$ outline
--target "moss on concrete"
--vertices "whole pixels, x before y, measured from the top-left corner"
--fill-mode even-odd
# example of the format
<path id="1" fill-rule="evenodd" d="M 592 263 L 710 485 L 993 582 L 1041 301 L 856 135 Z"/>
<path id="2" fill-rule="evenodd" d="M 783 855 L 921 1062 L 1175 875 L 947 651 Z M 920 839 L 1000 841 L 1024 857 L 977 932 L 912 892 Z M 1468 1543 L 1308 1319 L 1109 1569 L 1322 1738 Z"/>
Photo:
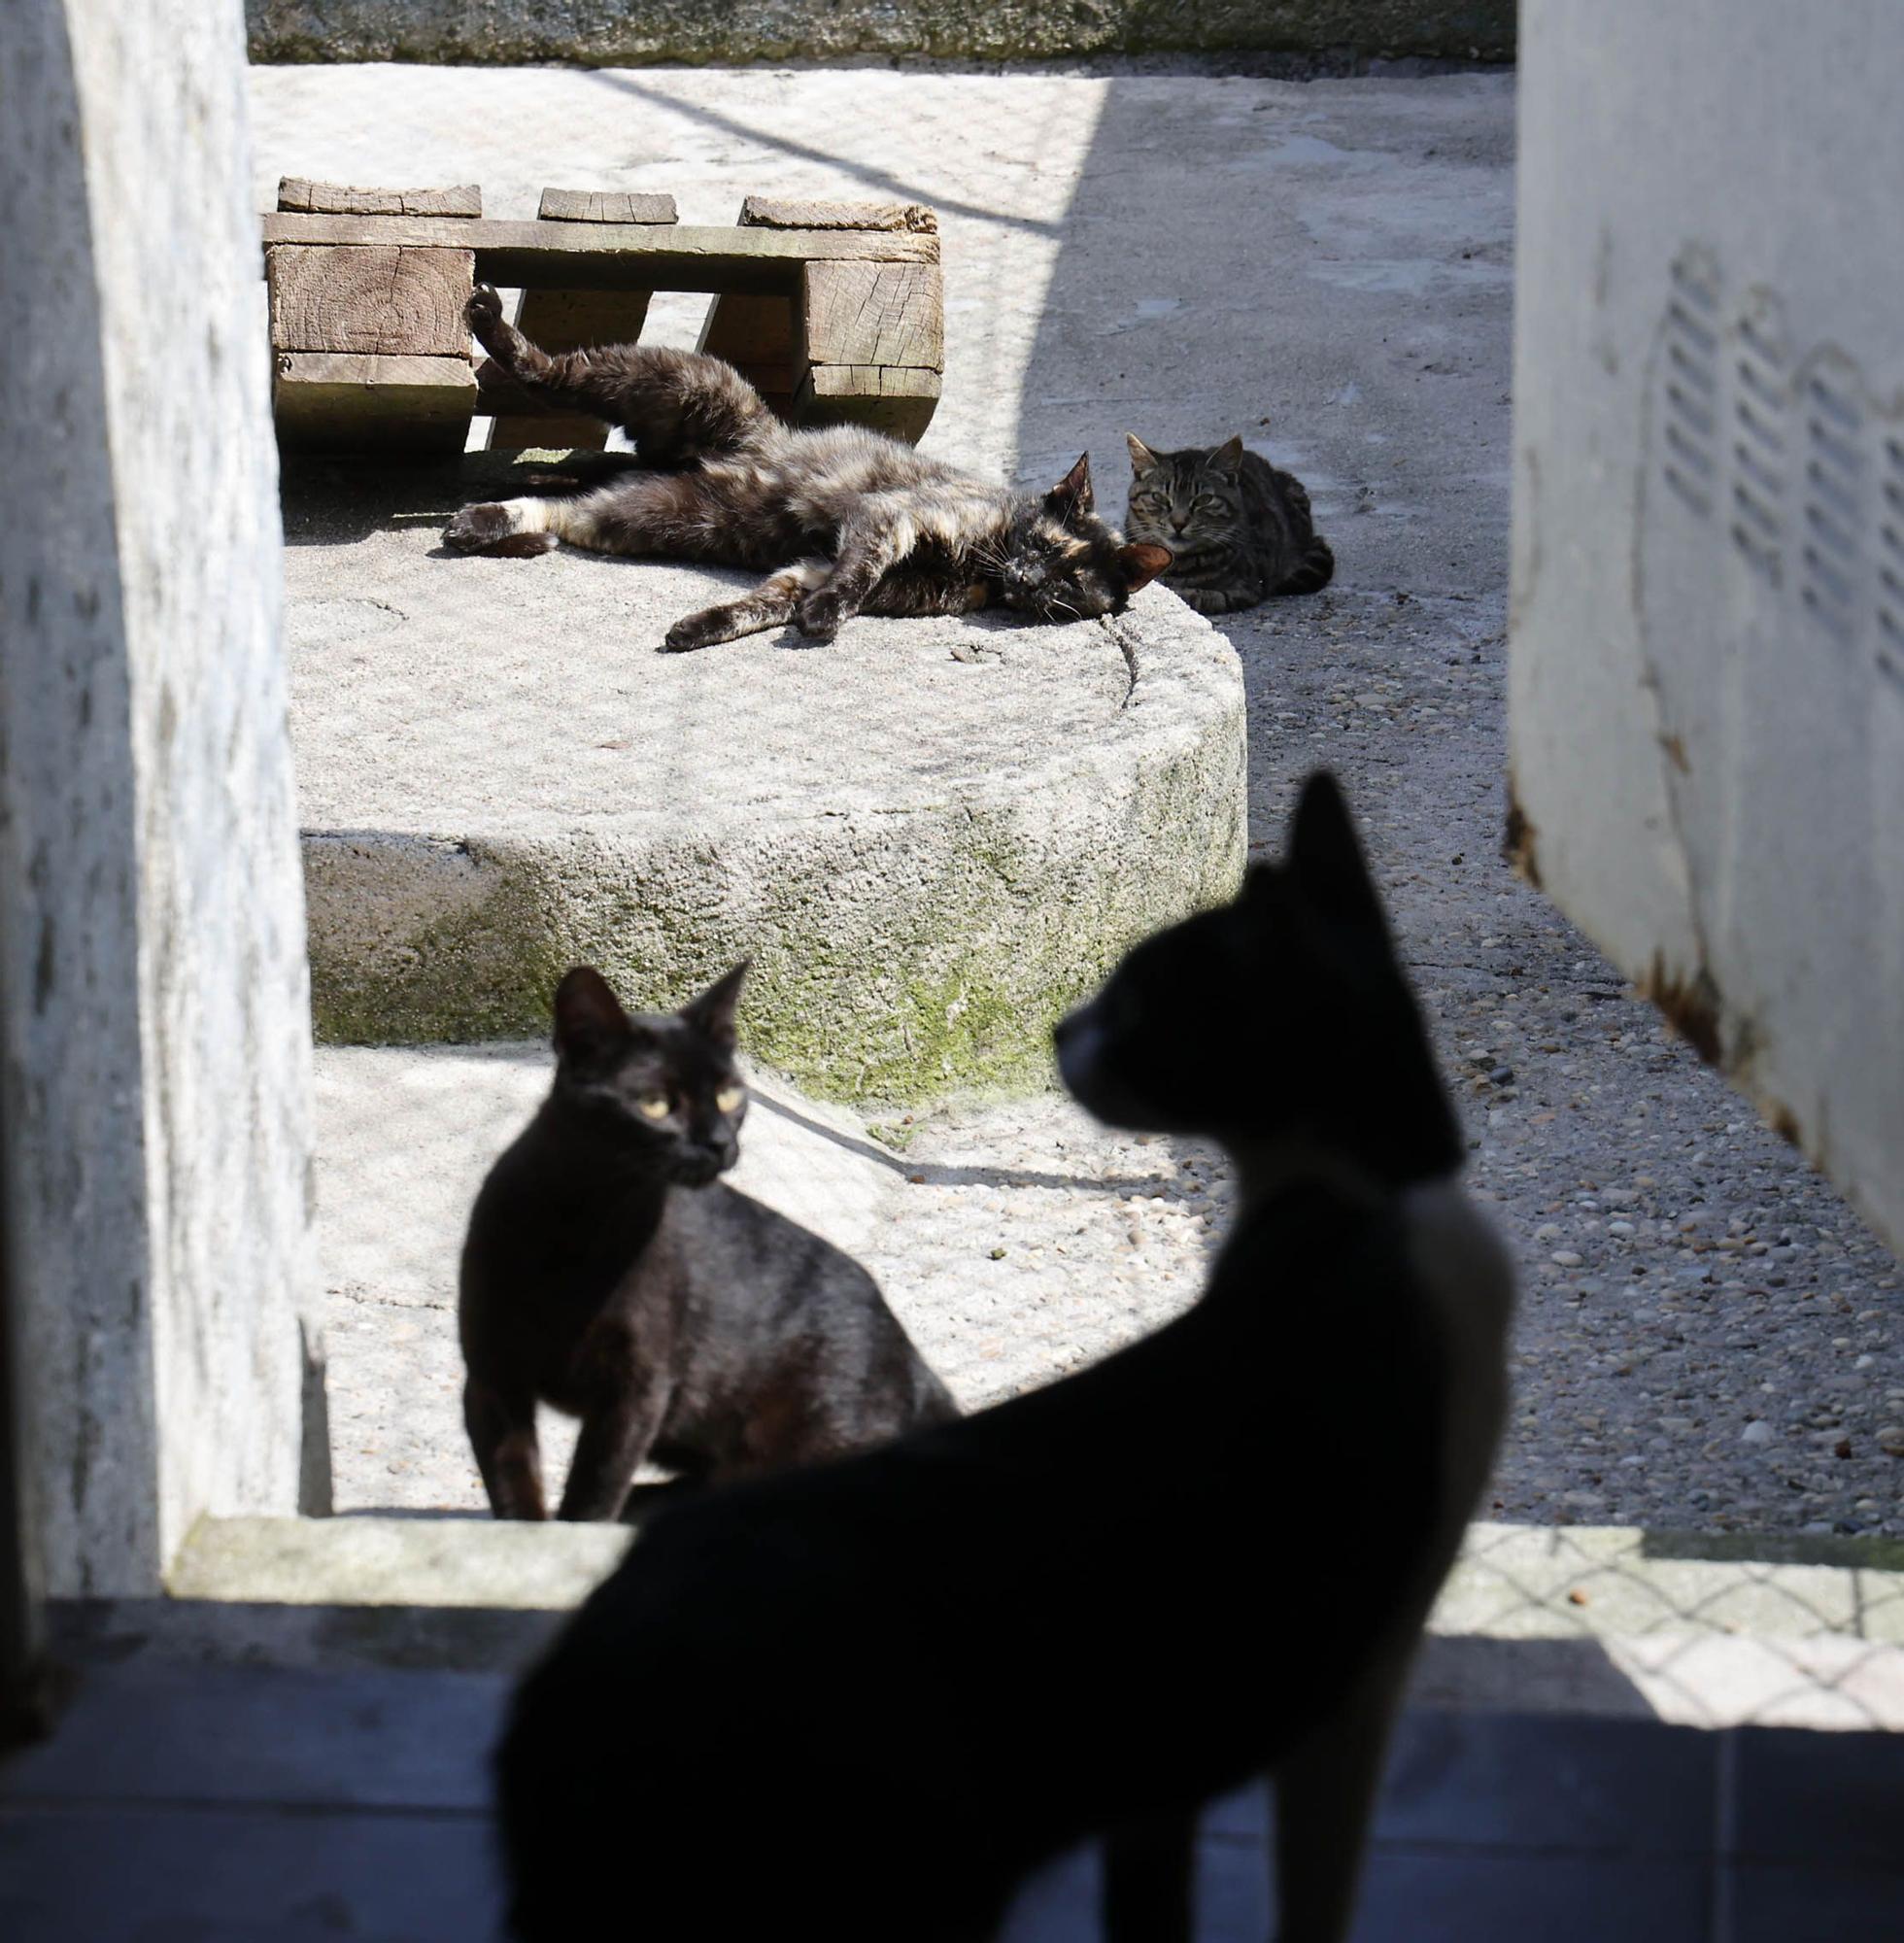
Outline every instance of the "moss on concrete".
<path id="1" fill-rule="evenodd" d="M 743 955 L 753 959 L 742 1023 L 749 1052 L 820 1098 L 908 1103 L 959 1093 L 1030 1090 L 1049 1081 L 1050 1026 L 1143 934 L 1234 894 L 1243 865 L 1243 726 L 1230 651 L 1196 623 L 1211 665 L 1162 687 L 1153 728 L 1121 776 L 1059 773 L 1022 802 L 953 802 L 880 818 L 817 818 L 747 842 L 706 838 L 629 849 L 590 837 L 501 845 L 364 834 L 308 833 L 305 841 L 314 1010 L 320 1040 L 335 1043 L 428 1043 L 540 1035 L 548 1029 L 550 992 L 569 964 L 595 963 L 634 1005 L 675 1006 Z"/>
<path id="2" fill-rule="evenodd" d="M 1264 51 L 1311 56 L 1512 60 L 1515 46 L 1514 0 L 769 0 L 749 7 L 708 6 L 701 0 L 630 0 L 610 10 L 588 0 L 246 0 L 251 57 L 259 62 L 394 60 L 450 63 L 572 62 L 593 66 L 831 59 L 868 54 L 1014 60 L 1117 53 Z"/>

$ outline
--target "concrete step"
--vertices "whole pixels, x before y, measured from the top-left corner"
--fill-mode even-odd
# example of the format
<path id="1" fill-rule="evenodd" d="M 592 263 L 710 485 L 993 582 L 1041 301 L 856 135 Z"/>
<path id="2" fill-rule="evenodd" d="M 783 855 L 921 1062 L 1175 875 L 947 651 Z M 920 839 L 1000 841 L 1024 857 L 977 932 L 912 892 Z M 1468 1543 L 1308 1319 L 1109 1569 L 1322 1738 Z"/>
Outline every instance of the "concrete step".
<path id="1" fill-rule="evenodd" d="M 1552 1530 L 1476 1523 L 1435 1612 L 1413 1687 L 1416 1704 L 1441 1708 L 1498 1709 L 1663 1720 L 1709 1727 L 1748 1724 L 1904 1731 L 1904 1561 L 1894 1548 L 1863 1541 L 1723 1542 L 1610 1527 Z M 145 1637 L 187 1636 L 220 1607 L 245 1613 L 258 1653 L 290 1652 L 297 1663 L 321 1663 L 326 1625 L 349 1660 L 378 1663 L 380 1625 L 394 1656 L 413 1664 L 421 1628 L 439 1628 L 456 1664 L 517 1665 L 566 1610 L 622 1558 L 632 1534 L 616 1526 L 500 1526 L 479 1519 L 341 1517 L 325 1520 L 257 1519 L 201 1520 L 167 1580 L 180 1610 L 147 1607 L 137 1621 Z M 467 1618 L 486 1613 L 514 1615 L 487 1663 Z M 1301 1560 L 1288 1560 L 1288 1597 L 1301 1596 Z M 239 1619 L 215 1620 L 227 1653 Z"/>
<path id="2" fill-rule="evenodd" d="M 1537 1528 L 1477 1522 L 1436 1607 L 1416 1687 L 1417 1699 L 1589 1713 L 1647 1714 L 1702 1727 L 1752 1724 L 1904 1731 L 1904 1548 L 1890 1541 L 1695 1535 L 1611 1527 Z"/>

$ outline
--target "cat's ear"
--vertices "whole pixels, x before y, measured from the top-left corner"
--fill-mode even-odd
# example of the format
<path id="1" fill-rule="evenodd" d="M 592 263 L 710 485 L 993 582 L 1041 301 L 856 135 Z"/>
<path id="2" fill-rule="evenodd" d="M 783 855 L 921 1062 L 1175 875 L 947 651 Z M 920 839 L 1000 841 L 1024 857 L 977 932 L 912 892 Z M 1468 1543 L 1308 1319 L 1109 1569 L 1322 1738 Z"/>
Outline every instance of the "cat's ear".
<path id="1" fill-rule="evenodd" d="M 1234 435 L 1212 451 L 1208 461 L 1212 468 L 1233 481 L 1240 475 L 1244 450 L 1241 435 Z"/>
<path id="2" fill-rule="evenodd" d="M 1170 567 L 1174 557 L 1170 548 L 1147 542 L 1127 543 L 1118 549 L 1117 558 L 1119 569 L 1128 593 L 1136 593 Z"/>
<path id="3" fill-rule="evenodd" d="M 1158 462 L 1157 454 L 1134 433 L 1127 432 L 1126 436 L 1132 461 L 1134 476 L 1140 477 L 1155 468 Z"/>
<path id="4" fill-rule="evenodd" d="M 1310 907 L 1336 925 L 1386 937 L 1386 928 L 1378 894 L 1369 873 L 1345 801 L 1332 773 L 1318 770 L 1306 780 L 1293 819 L 1287 858 L 1287 870 Z"/>
<path id="5" fill-rule="evenodd" d="M 706 991 L 680 1009 L 681 1017 L 728 1052 L 733 1050 L 737 1040 L 735 1018 L 740 990 L 750 966 L 751 960 L 742 960 Z"/>
<path id="6" fill-rule="evenodd" d="M 604 1050 L 631 1035 L 631 1021 L 601 974 L 591 967 L 576 967 L 565 973 L 557 989 L 554 1005 L 556 1052 L 563 1059 L 585 1058 Z"/>
<path id="7" fill-rule="evenodd" d="M 1089 514 L 1094 510 L 1095 499 L 1087 453 L 1082 454 L 1062 482 L 1045 495 L 1048 509 L 1061 518 L 1068 518 L 1076 514 Z"/>

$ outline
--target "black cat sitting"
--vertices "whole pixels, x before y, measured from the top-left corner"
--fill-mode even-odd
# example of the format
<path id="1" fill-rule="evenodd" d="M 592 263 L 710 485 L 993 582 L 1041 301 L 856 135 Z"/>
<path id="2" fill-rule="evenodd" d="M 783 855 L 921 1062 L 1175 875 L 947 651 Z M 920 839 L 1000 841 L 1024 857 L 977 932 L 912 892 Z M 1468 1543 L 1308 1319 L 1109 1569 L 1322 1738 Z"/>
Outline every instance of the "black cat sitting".
<path id="1" fill-rule="evenodd" d="M 1241 898 L 1141 943 L 1059 1036 L 1060 1066 L 1078 1099 L 1117 1126 L 1218 1138 L 1241 1178 L 1241 1211 L 1197 1307 L 1148 1339 L 1047 1388 L 852 1459 L 710 1493 L 662 1512 L 521 1689 L 499 1757 L 500 1805 L 517 1936 L 537 1943 L 591 1934 L 592 1912 L 620 1904 L 629 1932 L 659 1939 L 824 1935 L 833 1943 L 974 1943 L 991 1935 L 1023 1876 L 1071 1844 L 1108 1834 L 1112 1934 L 1156 1943 L 1188 1936 L 1193 1821 L 1201 1804 L 1268 1769 L 1277 1774 L 1282 1943 L 1337 1943 L 1343 1934 L 1385 1739 L 1419 1630 L 1487 1473 L 1503 1410 L 1510 1275 L 1502 1250 L 1456 1185 L 1464 1146 L 1338 791 L 1317 777 L 1302 797 L 1285 864 L 1253 869 Z"/>
<path id="2" fill-rule="evenodd" d="M 958 1413 L 867 1273 L 839 1249 L 715 1177 L 735 1163 L 748 1093 L 734 1065 L 735 1012 L 744 964 L 677 1014 L 629 1017 L 595 971 L 570 971 L 555 995 L 555 1086 L 532 1122 L 493 1166 L 475 1202 L 462 1256 L 459 1310 L 466 1425 L 493 1513 L 504 1518 L 546 1517 L 535 1419 L 538 1399 L 582 1419 L 559 1515 L 567 1519 L 613 1519 L 622 1510 L 636 1469 L 648 1457 L 693 1479 L 721 1480 L 853 1451 Z"/>

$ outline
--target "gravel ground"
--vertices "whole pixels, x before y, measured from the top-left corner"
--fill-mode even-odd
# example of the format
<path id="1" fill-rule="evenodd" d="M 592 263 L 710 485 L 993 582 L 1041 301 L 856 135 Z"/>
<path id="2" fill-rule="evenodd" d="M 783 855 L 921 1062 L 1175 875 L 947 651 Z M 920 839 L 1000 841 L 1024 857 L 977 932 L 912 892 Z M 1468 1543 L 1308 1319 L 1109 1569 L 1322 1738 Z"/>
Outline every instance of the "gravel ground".
<path id="1" fill-rule="evenodd" d="M 890 1145 L 904 1164 L 903 1185 L 890 1217 L 862 1253 L 930 1359 L 968 1408 L 991 1403 L 1082 1366 L 1170 1318 L 1193 1301 L 1232 1194 L 1226 1168 L 1217 1152 L 1159 1139 L 1112 1134 L 1056 1093 L 1004 1105 L 974 1105 L 910 1119 L 899 1115 L 871 1122 L 873 1137 Z"/>

